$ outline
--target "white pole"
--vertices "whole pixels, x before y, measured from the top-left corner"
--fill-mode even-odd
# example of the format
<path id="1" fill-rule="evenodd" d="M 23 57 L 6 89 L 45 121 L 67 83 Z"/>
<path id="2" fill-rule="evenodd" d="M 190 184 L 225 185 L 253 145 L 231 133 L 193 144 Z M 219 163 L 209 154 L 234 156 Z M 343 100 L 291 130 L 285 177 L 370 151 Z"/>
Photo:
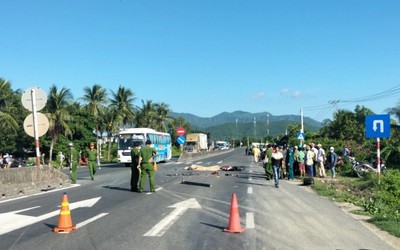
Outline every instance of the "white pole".
<path id="1" fill-rule="evenodd" d="M 36 104 L 36 100 L 35 89 L 33 88 L 31 89 L 32 107 L 33 121 L 34 133 L 36 152 L 36 165 L 39 166 L 40 166 L 40 154 L 39 143 L 38 132 L 37 123 Z"/>

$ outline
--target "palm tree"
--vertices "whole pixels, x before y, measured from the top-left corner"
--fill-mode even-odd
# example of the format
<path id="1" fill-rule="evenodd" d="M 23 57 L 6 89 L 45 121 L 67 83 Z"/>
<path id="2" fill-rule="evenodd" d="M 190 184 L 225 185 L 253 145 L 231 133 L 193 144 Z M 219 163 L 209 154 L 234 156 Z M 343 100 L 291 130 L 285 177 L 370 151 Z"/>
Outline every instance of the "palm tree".
<path id="1" fill-rule="evenodd" d="M 142 108 L 139 108 L 135 117 L 135 122 L 136 120 L 137 127 L 146 127 L 153 128 L 157 126 L 156 119 L 156 110 L 155 105 L 151 100 L 147 100 L 145 103 L 142 99 Z"/>
<path id="2" fill-rule="evenodd" d="M 63 133 L 67 136 L 67 135 L 71 133 L 68 123 L 71 119 L 70 112 L 69 114 L 68 107 L 73 98 L 72 94 L 70 90 L 63 87 L 58 93 L 58 88 L 54 85 L 50 87 L 50 92 L 49 97 L 47 103 L 47 112 L 48 110 L 47 116 L 49 120 L 49 128 L 48 133 L 51 138 L 50 150 L 49 155 L 49 159 L 52 159 L 52 155 L 53 149 L 57 142 L 59 135 Z"/>
<path id="3" fill-rule="evenodd" d="M 96 136 L 96 141 L 98 138 L 99 134 L 99 130 L 100 118 L 103 113 L 108 100 L 107 98 L 107 94 L 106 90 L 96 83 L 92 88 L 86 87 L 84 89 L 84 96 L 80 99 L 86 103 L 84 107 L 88 112 L 94 119 L 96 122 L 96 126 L 95 130 Z M 97 142 L 97 153 L 99 156 L 99 145 Z"/>
<path id="4" fill-rule="evenodd" d="M 110 103 L 109 109 L 110 108 L 117 112 L 118 116 L 120 116 L 121 117 L 122 125 L 125 125 L 133 122 L 135 109 L 133 103 L 136 99 L 134 96 L 134 94 L 131 90 L 121 86 L 120 85 L 116 93 L 112 91 L 111 90 L 112 97 L 110 100 L 111 105 Z"/>
<path id="5" fill-rule="evenodd" d="M 14 99 L 12 98 L 13 92 L 9 83 L 3 79 L 0 78 L 0 130 L 4 132 L 7 128 L 11 130 L 15 133 L 17 133 L 18 125 L 17 121 L 16 121 L 12 115 L 16 112 L 18 112 L 14 107 L 10 101 L 10 100 Z"/>
<path id="6" fill-rule="evenodd" d="M 170 123 L 172 122 L 172 118 L 169 117 L 170 110 L 168 105 L 164 103 L 160 103 L 155 105 L 156 120 L 157 128 L 156 126 L 157 131 L 163 132 L 167 132 L 167 122 Z"/>
<path id="7" fill-rule="evenodd" d="M 105 131 L 107 134 L 107 144 L 108 148 L 107 153 L 107 160 L 110 161 L 111 144 L 112 140 L 113 134 L 117 134 L 120 122 L 119 118 L 120 118 L 117 111 L 111 108 L 108 108 L 102 117 L 102 122 L 104 126 Z"/>

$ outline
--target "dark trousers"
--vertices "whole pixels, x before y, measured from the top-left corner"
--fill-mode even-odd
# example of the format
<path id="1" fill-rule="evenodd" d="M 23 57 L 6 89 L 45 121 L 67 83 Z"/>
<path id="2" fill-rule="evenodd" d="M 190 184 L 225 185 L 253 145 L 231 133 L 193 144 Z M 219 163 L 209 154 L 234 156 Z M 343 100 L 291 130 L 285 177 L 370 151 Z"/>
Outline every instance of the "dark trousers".
<path id="1" fill-rule="evenodd" d="M 131 166 L 131 179 L 130 183 L 131 187 L 131 190 L 136 191 L 138 190 L 139 172 L 139 168 L 138 170 L 137 166 Z"/>

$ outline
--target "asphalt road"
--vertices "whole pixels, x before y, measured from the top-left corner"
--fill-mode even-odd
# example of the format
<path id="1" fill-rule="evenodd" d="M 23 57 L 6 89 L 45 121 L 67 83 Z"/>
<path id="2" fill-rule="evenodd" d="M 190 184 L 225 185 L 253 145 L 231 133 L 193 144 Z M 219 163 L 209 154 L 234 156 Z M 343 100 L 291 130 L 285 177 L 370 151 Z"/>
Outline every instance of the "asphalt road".
<path id="1" fill-rule="evenodd" d="M 103 165 L 96 174 L 95 181 L 91 181 L 86 166 L 78 169 L 78 184 L 63 190 L 56 190 L 18 199 L 0 200 L 0 249 L 165 249 L 335 249 L 396 249 L 366 227 L 358 220 L 344 212 L 330 201 L 315 194 L 309 187 L 301 186 L 301 182 L 281 180 L 280 188 L 275 188 L 272 181 L 264 180 L 261 164 L 252 162 L 252 157 L 244 155 L 244 149 L 228 150 L 223 154 L 209 157 L 190 162 L 171 162 L 159 164 L 159 170 L 156 175 L 157 193 L 150 193 L 147 181 L 144 193 L 134 193 L 129 191 L 130 169 L 120 165 Z M 58 225 L 61 201 L 64 191 L 67 195 L 73 224 L 78 228 L 67 234 L 54 233 L 52 229 Z M 210 171 L 184 170 L 193 164 L 208 167 L 226 165 L 240 167 L 243 171 Z M 235 229 L 239 224 L 239 229 L 244 229 L 244 233 L 231 233 L 223 231 L 230 226 Z M 233 194 L 237 200 L 238 210 L 231 206 Z M 191 184 L 182 184 L 183 180 Z"/>

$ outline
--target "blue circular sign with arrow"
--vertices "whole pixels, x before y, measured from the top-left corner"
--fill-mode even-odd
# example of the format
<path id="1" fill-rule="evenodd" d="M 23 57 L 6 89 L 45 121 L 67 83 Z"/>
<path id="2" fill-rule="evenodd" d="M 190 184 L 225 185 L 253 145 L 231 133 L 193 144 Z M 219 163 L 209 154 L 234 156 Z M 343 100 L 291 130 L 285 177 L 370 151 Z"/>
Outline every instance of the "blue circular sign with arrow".
<path id="1" fill-rule="evenodd" d="M 183 144 L 186 142 L 186 138 L 183 136 L 179 136 L 177 139 L 178 144 L 182 145 Z"/>

